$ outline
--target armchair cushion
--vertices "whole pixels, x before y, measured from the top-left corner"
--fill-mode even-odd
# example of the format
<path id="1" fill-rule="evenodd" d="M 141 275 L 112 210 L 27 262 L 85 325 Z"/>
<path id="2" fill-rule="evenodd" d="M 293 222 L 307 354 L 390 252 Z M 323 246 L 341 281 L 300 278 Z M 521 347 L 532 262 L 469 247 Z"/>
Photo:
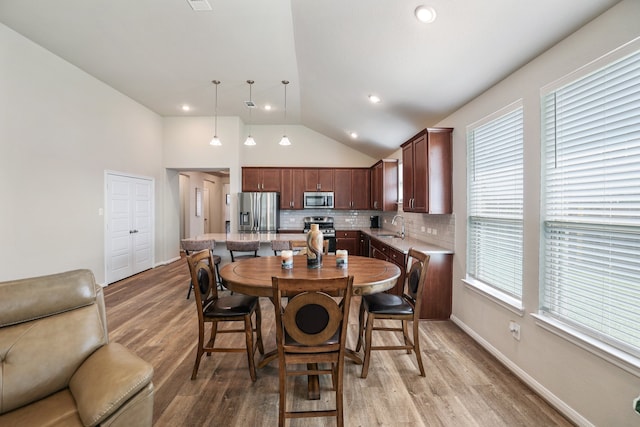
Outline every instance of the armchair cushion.
<path id="1" fill-rule="evenodd" d="M 111 415 L 125 402 L 135 395 L 150 383 L 153 373 L 152 366 L 129 351 L 122 345 L 115 343 L 111 343 L 102 347 L 92 354 L 79 368 L 72 377 L 69 384 L 70 391 L 75 400 L 81 420 L 86 426 L 99 424 Z"/>

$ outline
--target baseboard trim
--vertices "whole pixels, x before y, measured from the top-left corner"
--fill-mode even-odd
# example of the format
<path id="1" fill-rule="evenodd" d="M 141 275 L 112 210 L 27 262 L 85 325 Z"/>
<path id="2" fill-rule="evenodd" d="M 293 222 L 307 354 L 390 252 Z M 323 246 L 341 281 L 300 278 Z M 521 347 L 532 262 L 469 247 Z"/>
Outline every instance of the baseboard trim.
<path id="1" fill-rule="evenodd" d="M 153 267 L 154 268 L 172 263 L 181 259 L 181 258 L 182 257 L 178 256 L 165 261 L 155 263 Z"/>
<path id="2" fill-rule="evenodd" d="M 552 406 L 574 423 L 579 426 L 584 427 L 594 427 L 594 425 L 537 381 L 508 358 L 496 348 L 483 338 L 453 314 L 450 319 L 481 346 L 495 357 L 512 372 Z"/>

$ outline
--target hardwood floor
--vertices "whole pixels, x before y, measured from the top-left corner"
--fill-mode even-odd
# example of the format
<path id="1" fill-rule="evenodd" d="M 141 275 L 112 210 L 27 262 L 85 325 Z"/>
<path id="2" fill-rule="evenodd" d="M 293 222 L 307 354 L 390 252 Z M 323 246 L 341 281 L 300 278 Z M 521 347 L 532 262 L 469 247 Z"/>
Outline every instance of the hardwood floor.
<path id="1" fill-rule="evenodd" d="M 183 259 L 107 286 L 105 293 L 110 340 L 123 344 L 153 365 L 155 391 L 154 426 L 277 426 L 278 384 L 277 361 L 258 371 L 258 380 L 253 384 L 250 379 L 245 356 L 237 353 L 219 353 L 203 357 L 196 381 L 189 380 L 196 353 L 197 325 L 194 297 L 186 299 L 189 276 L 187 262 Z M 367 380 L 359 378 L 361 366 L 347 360 L 345 364 L 345 426 L 568 426 L 572 425 L 450 321 L 422 321 L 421 326 L 421 344 L 427 377 L 420 377 L 415 357 L 401 351 L 374 352 Z M 332 393 L 323 392 L 320 401 L 306 401 L 305 378 L 296 378 L 289 403 L 299 407 L 332 404 Z M 275 340 L 273 307 L 269 299 L 261 299 L 263 322 L 262 327 L 266 351 L 273 349 Z M 357 317 L 359 298 L 355 298 L 351 313 L 348 344 L 354 347 L 357 340 Z M 317 419 L 288 420 L 288 426 L 335 426 L 335 419 Z M 331 390 L 330 378 L 321 378 L 321 390 Z M 223 336 L 221 340 L 235 340 L 234 336 Z M 238 345 L 242 344 L 242 337 L 238 336 Z"/>

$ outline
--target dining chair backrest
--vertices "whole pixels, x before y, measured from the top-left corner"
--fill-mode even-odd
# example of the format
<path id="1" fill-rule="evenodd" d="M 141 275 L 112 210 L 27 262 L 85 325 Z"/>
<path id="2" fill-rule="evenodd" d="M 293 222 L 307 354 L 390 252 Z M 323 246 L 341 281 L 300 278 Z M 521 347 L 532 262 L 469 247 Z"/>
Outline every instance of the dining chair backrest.
<path id="1" fill-rule="evenodd" d="M 344 361 L 349 312 L 353 287 L 353 275 L 343 277 L 308 279 L 286 278 L 272 277 L 273 300 L 276 317 L 276 339 L 278 351 L 279 371 L 279 426 L 283 426 L 286 418 L 320 417 L 335 416 L 339 427 L 344 426 L 343 413 L 343 383 Z M 319 375 L 331 373 L 335 392 L 335 409 L 318 408 L 304 411 L 288 411 L 286 402 L 287 396 L 287 377 L 301 375 Z M 287 365 L 306 365 L 306 370 L 302 371 L 298 369 L 288 370 Z M 320 363 L 331 363 L 330 368 L 321 368 Z M 289 297 L 287 304 L 282 306 L 283 297 Z"/>
<path id="2" fill-rule="evenodd" d="M 241 259 L 253 257 L 257 257 L 260 244 L 259 240 L 236 241 L 230 240 L 226 240 L 226 246 L 230 253 L 231 261 L 234 262 Z M 238 253 L 242 253 L 242 255 L 238 255 Z"/>
<path id="3" fill-rule="evenodd" d="M 420 310 L 422 303 L 422 297 L 425 287 L 428 268 L 430 256 L 424 253 L 411 248 L 408 253 L 406 277 L 403 297 L 409 300 L 415 308 L 414 308 L 416 319 L 419 319 Z"/>
<path id="4" fill-rule="evenodd" d="M 194 287 L 194 293 L 198 310 L 199 317 L 202 317 L 204 308 L 211 301 L 217 298 L 218 296 L 214 270 L 214 263 L 210 250 L 207 249 L 193 253 L 186 257 L 189 266 L 192 283 Z"/>
<path id="5" fill-rule="evenodd" d="M 302 255 L 306 254 L 307 248 L 307 241 L 305 240 L 293 240 L 289 243 L 291 243 L 291 249 L 295 251 L 296 253 L 297 254 Z M 326 238 L 324 241 L 323 239 L 323 254 L 326 255 L 328 254 L 329 242 Z"/>
<path id="6" fill-rule="evenodd" d="M 278 256 L 282 250 L 290 250 L 292 249 L 291 245 L 291 241 L 287 240 L 272 240 L 271 242 L 271 246 L 275 256 Z"/>
<path id="7" fill-rule="evenodd" d="M 194 239 L 181 239 L 181 246 L 187 255 L 191 253 L 207 249 L 213 250 L 215 247 L 215 240 L 211 239 L 204 240 Z"/>

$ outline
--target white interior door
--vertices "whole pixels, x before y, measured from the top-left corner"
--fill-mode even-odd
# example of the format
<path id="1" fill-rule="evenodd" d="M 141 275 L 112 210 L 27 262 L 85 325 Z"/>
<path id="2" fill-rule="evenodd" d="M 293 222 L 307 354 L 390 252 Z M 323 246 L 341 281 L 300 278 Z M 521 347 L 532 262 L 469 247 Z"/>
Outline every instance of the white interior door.
<path id="1" fill-rule="evenodd" d="M 108 173 L 106 181 L 106 204 L 107 210 L 105 245 L 106 283 L 109 284 L 148 269 L 152 267 L 153 229 L 153 180 Z"/>

